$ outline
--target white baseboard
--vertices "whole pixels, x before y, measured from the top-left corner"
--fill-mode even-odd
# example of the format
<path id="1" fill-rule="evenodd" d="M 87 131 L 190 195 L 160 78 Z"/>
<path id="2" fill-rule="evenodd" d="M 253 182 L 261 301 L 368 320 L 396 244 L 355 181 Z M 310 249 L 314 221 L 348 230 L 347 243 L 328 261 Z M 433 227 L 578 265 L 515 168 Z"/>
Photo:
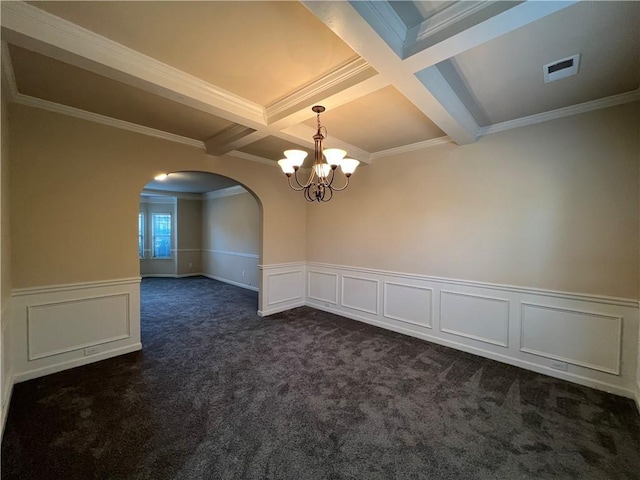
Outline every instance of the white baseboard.
<path id="1" fill-rule="evenodd" d="M 135 344 L 109 350 L 93 355 L 74 359 L 35 369 L 22 372 L 14 377 L 14 383 L 18 383 L 65 370 L 93 363 L 110 358 L 141 350 L 142 343 Z"/>
<path id="2" fill-rule="evenodd" d="M 246 289 L 257 292 L 259 291 L 259 288 L 254 286 L 249 285 L 238 282 L 221 277 L 216 276 L 202 273 L 203 274 L 199 274 L 199 275 L 215 280 L 225 283 L 240 287 Z"/>
<path id="3" fill-rule="evenodd" d="M 201 273 L 187 273 L 185 274 L 143 274 L 142 273 L 141 278 L 182 278 L 200 276 L 206 276 L 205 274 Z"/>
<path id="4" fill-rule="evenodd" d="M 264 317 L 275 314 L 290 310 L 296 308 L 300 307 L 305 306 L 305 302 L 294 302 L 296 303 L 291 303 L 279 307 L 275 307 L 263 310 L 258 310 L 257 314 L 262 317 Z"/>

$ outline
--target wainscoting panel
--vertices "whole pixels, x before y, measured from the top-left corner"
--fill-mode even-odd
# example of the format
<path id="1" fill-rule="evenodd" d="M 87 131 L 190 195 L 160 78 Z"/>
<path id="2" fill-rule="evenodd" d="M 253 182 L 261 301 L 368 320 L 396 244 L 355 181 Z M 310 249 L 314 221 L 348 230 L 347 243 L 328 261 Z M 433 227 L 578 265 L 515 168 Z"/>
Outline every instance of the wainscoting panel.
<path id="1" fill-rule="evenodd" d="M 130 338 L 129 299 L 128 293 L 98 297 L 84 298 L 27 306 L 27 315 L 28 357 L 30 361 L 109 342 Z M 60 330 L 66 332 L 65 336 L 59 335 Z"/>
<path id="2" fill-rule="evenodd" d="M 521 351 L 601 371 L 618 375 L 620 372 L 622 317 L 526 303 L 522 303 L 521 314 Z"/>
<path id="3" fill-rule="evenodd" d="M 640 389 L 637 381 L 640 309 L 637 300 L 533 289 L 516 286 L 494 284 L 312 262 L 306 262 L 306 305 L 355 320 L 566 380 L 633 398 Z M 332 303 L 336 282 L 338 287 L 338 303 Z"/>
<path id="4" fill-rule="evenodd" d="M 13 358 L 15 381 L 22 381 L 141 349 L 140 336 L 140 277 L 130 279 L 19 289 L 15 289 L 12 293 Z"/>
<path id="5" fill-rule="evenodd" d="M 442 290 L 440 305 L 440 331 L 508 348 L 509 312 L 509 300 L 458 292 Z"/>
<path id="6" fill-rule="evenodd" d="M 374 279 L 358 277 L 354 276 L 342 275 L 342 298 L 341 305 L 348 308 L 375 315 L 378 315 L 378 297 L 379 281 Z"/>
<path id="7" fill-rule="evenodd" d="M 387 318 L 425 327 L 432 328 L 431 315 L 433 289 L 414 285 L 391 282 L 384 282 L 383 307 L 383 315 Z"/>
<path id="8" fill-rule="evenodd" d="M 266 316 L 300 306 L 304 305 L 305 289 L 305 265 L 303 261 L 299 263 L 295 263 L 271 265 L 262 265 L 258 268 L 261 272 L 261 286 L 259 298 L 259 307 L 258 314 L 262 316 Z"/>
<path id="9" fill-rule="evenodd" d="M 308 280 L 307 284 L 308 288 L 307 293 L 307 297 L 311 299 L 336 305 L 338 302 L 338 275 L 334 273 L 326 273 L 312 270 L 308 270 Z"/>

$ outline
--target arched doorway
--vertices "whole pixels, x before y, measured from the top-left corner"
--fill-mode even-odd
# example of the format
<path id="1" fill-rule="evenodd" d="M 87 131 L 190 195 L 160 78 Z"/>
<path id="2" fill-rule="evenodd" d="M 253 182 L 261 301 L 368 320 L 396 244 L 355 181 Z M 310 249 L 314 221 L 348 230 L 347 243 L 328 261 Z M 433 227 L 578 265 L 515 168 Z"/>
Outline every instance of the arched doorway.
<path id="1" fill-rule="evenodd" d="M 153 179 L 144 188 L 141 193 L 138 217 L 138 248 L 140 260 L 140 273 L 142 277 L 171 277 L 176 278 L 201 275 L 258 292 L 260 287 L 258 267 L 260 263 L 262 244 L 262 209 L 260 201 L 253 192 L 233 179 L 209 172 L 193 171 L 170 172 L 166 177 Z"/>

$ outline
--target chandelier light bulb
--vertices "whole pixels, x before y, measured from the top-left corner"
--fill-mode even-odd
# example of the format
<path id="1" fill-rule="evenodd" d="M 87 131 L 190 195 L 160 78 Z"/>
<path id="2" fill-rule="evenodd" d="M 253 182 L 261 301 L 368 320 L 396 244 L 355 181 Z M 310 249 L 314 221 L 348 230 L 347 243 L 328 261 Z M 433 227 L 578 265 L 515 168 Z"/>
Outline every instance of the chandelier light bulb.
<path id="1" fill-rule="evenodd" d="M 285 150 L 284 154 L 287 159 L 290 160 L 292 167 L 299 168 L 303 163 L 308 154 L 306 151 L 300 150 Z"/>
<path id="2" fill-rule="evenodd" d="M 291 160 L 287 158 L 278 161 L 278 163 L 282 170 L 285 175 L 289 176 L 295 173 L 295 169 L 294 168 Z"/>
<path id="3" fill-rule="evenodd" d="M 328 164 L 324 163 L 322 164 L 318 164 L 314 166 L 315 172 L 317 176 L 321 179 L 326 179 L 331 171 L 331 166 Z"/>
<path id="4" fill-rule="evenodd" d="M 358 166 L 360 162 L 357 160 L 349 158 L 346 158 L 342 160 L 340 165 L 343 172 L 346 176 L 351 176 L 354 172 Z"/>
<path id="5" fill-rule="evenodd" d="M 326 159 L 327 163 L 333 167 L 339 166 L 342 160 L 346 155 L 346 151 L 340 149 L 334 148 L 329 149 L 325 149 L 323 152 L 324 156 Z"/>

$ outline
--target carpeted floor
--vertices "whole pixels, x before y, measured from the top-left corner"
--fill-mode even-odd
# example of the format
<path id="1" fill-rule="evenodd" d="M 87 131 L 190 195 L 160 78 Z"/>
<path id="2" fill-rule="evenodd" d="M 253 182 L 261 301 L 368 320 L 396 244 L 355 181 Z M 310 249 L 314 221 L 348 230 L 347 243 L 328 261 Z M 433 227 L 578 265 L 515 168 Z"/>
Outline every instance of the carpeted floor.
<path id="1" fill-rule="evenodd" d="M 143 280 L 142 285 L 142 326 L 144 351 L 15 385 L 2 447 L 2 479 L 15 479 L 368 479 L 640 479 L 640 418 L 632 401 L 457 351 L 308 308 L 301 308 L 264 319 L 256 316 L 257 294 L 205 278 Z"/>

